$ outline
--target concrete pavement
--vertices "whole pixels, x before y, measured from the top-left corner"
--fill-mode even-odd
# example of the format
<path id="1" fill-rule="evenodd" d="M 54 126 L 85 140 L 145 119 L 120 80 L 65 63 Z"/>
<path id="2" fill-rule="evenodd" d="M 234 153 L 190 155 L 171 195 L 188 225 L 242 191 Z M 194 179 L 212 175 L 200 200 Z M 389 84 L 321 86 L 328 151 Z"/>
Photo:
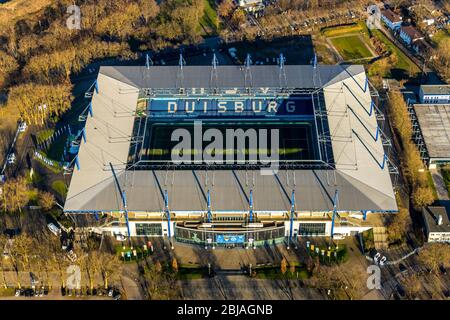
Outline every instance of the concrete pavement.
<path id="1" fill-rule="evenodd" d="M 182 289 L 182 294 L 184 299 L 217 300 L 315 300 L 327 299 L 315 289 L 302 287 L 299 281 L 293 280 L 284 281 L 280 280 L 252 279 L 244 275 L 235 275 L 225 276 L 219 275 L 210 279 L 201 279 L 186 281 L 180 281 L 180 285 Z"/>

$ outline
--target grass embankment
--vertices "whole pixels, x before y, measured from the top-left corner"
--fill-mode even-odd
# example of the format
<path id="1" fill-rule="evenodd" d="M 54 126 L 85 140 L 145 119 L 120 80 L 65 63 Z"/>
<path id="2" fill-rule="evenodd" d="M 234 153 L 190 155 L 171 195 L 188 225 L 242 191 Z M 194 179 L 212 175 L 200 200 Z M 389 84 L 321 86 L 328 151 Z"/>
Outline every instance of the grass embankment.
<path id="1" fill-rule="evenodd" d="M 15 294 L 15 288 L 2 288 L 4 287 L 0 288 L 0 297 L 14 296 Z"/>
<path id="2" fill-rule="evenodd" d="M 181 264 L 178 269 L 177 276 L 178 280 L 191 280 L 200 279 L 208 276 L 208 268 L 200 266 L 201 265 L 195 264 L 191 264 L 187 265 L 185 264 Z"/>
<path id="3" fill-rule="evenodd" d="M 434 182 L 430 171 L 428 169 L 427 171 L 427 175 L 428 185 L 430 186 L 434 199 L 434 200 L 438 200 L 438 196 L 436 188 L 434 184 Z M 446 183 L 447 187 L 447 191 L 449 186 L 448 183 L 447 185 Z"/>
<path id="4" fill-rule="evenodd" d="M 450 198 L 450 166 L 443 166 L 442 168 L 441 166 L 441 171 L 443 178 L 444 181 L 449 195 Z"/>
<path id="5" fill-rule="evenodd" d="M 343 35 L 351 33 L 365 32 L 366 28 L 364 23 L 359 22 L 359 23 L 352 24 L 334 27 L 328 27 L 321 30 L 322 33 L 327 37 L 334 37 Z"/>
<path id="6" fill-rule="evenodd" d="M 216 2 L 213 0 L 204 0 L 204 14 L 200 21 L 200 26 L 198 27 L 202 28 L 205 34 L 202 35 L 205 35 L 209 36 L 216 35 L 218 32 L 219 26 L 219 22 L 216 9 Z"/>
<path id="7" fill-rule="evenodd" d="M 438 30 L 431 39 L 432 44 L 436 47 L 438 47 L 440 43 L 442 43 L 445 39 L 450 38 L 450 36 L 449 31 L 445 30 Z"/>
<path id="8" fill-rule="evenodd" d="M 65 199 L 68 191 L 66 184 L 61 180 L 57 180 L 52 183 L 52 189 L 60 195 L 62 199 Z"/>
<path id="9" fill-rule="evenodd" d="M 307 271 L 305 266 L 296 262 L 290 262 L 289 265 L 289 269 L 283 274 L 281 270 L 280 266 L 267 266 L 257 267 L 253 269 L 256 273 L 256 278 L 263 279 L 277 280 L 290 279 L 302 279 L 300 280 L 308 279 L 312 275 Z"/>

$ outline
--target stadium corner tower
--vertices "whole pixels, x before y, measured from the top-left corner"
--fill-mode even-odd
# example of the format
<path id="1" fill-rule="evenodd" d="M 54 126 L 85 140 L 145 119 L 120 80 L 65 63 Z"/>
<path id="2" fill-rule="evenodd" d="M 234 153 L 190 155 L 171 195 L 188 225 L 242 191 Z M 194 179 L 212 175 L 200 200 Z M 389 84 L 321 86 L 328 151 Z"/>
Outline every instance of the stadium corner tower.
<path id="1" fill-rule="evenodd" d="M 374 95 L 362 65 L 255 65 L 250 66 L 201 66 L 101 67 L 95 84 L 78 154 L 74 159 L 75 164 L 64 209 L 65 214 L 92 219 L 88 226 L 93 231 L 133 237 L 148 236 L 166 237 L 172 241 L 215 246 L 258 246 L 293 240 L 305 236 L 345 236 L 371 229 L 373 213 L 398 212 L 391 179 L 392 167 L 384 147 L 384 136 L 377 122 L 380 118 Z M 195 154 L 195 150 L 179 150 L 172 133 L 179 128 L 194 134 L 200 135 L 213 128 L 224 134 L 228 129 L 244 131 L 279 130 L 279 157 L 276 161 L 276 170 L 261 172 L 268 164 L 244 160 L 209 162 L 201 159 L 186 164 L 172 161 L 173 153 Z M 239 152 L 248 156 L 256 151 L 246 144 L 230 151 L 228 146 L 220 152 L 234 155 Z M 201 148 L 211 142 L 202 141 Z"/>

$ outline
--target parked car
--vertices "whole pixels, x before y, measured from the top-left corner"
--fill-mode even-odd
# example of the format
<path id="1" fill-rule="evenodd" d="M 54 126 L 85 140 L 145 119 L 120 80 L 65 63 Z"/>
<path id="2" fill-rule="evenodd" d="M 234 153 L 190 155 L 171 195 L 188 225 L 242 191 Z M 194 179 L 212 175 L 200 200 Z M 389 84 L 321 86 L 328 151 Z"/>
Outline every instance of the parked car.
<path id="1" fill-rule="evenodd" d="M 378 263 L 378 261 L 381 256 L 381 254 L 380 253 L 376 253 L 374 257 L 375 258 L 373 258 L 375 263 Z"/>
<path id="2" fill-rule="evenodd" d="M 7 157 L 7 163 L 10 164 L 14 164 L 16 160 L 16 157 L 14 153 L 10 153 Z"/>
<path id="3" fill-rule="evenodd" d="M 20 123 L 19 128 L 18 127 L 19 132 L 25 132 L 27 128 L 27 125 L 25 121 L 24 121 Z"/>
<path id="4" fill-rule="evenodd" d="M 71 250 L 67 252 L 67 256 L 68 258 L 71 262 L 75 262 L 77 259 L 77 255 L 73 252 L 75 251 Z"/>
<path id="5" fill-rule="evenodd" d="M 61 229 L 54 224 L 53 223 L 49 223 L 47 226 L 50 231 L 51 232 L 56 236 L 60 236 L 61 234 Z"/>

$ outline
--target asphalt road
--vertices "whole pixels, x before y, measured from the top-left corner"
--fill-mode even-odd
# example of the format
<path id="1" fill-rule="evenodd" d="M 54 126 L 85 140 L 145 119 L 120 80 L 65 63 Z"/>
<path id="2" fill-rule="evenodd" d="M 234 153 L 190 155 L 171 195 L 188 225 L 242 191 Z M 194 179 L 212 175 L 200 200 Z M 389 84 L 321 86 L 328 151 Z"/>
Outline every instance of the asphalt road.
<path id="1" fill-rule="evenodd" d="M 326 299 L 326 296 L 321 295 L 316 289 L 301 287 L 299 282 L 294 280 L 290 281 L 257 279 L 252 279 L 244 275 L 218 275 L 213 278 L 192 280 L 188 281 L 180 281 L 180 285 L 182 289 L 182 295 L 184 299 L 217 300 L 241 300 L 245 299 L 254 300 L 318 300 Z"/>

